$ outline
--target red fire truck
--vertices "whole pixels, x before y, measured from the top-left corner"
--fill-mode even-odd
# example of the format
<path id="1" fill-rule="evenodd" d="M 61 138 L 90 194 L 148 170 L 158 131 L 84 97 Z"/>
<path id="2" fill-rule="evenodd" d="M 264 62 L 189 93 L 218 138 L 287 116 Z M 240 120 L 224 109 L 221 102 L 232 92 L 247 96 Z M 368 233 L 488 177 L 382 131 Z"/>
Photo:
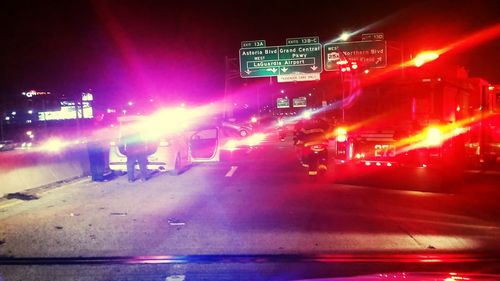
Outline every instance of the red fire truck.
<path id="1" fill-rule="evenodd" d="M 355 89 L 349 96 L 349 104 L 345 110 L 345 119 L 336 130 L 334 160 L 337 165 L 359 165 L 375 167 L 414 167 L 438 169 L 445 175 L 453 176 L 464 171 L 468 165 L 478 166 L 482 163 L 491 165 L 496 162 L 500 151 L 499 91 L 482 79 L 463 77 L 457 78 L 425 78 L 407 77 L 376 82 Z"/>

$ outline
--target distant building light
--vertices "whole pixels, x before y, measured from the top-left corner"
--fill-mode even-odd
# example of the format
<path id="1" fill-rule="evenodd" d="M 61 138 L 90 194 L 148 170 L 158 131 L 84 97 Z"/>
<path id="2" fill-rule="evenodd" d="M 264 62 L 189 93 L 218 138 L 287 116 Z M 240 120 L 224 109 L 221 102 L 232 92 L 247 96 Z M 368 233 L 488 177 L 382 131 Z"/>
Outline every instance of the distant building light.
<path id="1" fill-rule="evenodd" d="M 82 93 L 82 101 L 93 101 L 93 94 L 91 93 Z"/>
<path id="2" fill-rule="evenodd" d="M 123 109 L 125 110 L 122 110 L 122 113 L 125 114 L 127 113 L 127 110 Z"/>
<path id="3" fill-rule="evenodd" d="M 8 116 L 4 118 L 6 119 L 4 120 L 9 121 L 10 119 L 10 117 Z"/>
<path id="4" fill-rule="evenodd" d="M 285 93 L 285 90 L 281 89 L 283 90 L 280 90 L 280 93 L 283 94 Z"/>
<path id="5" fill-rule="evenodd" d="M 26 120 L 26 124 L 27 122 L 28 124 L 33 122 L 31 121 L 33 120 Z"/>
<path id="6" fill-rule="evenodd" d="M 493 91 L 495 88 L 495 86 L 490 86 L 489 85 L 488 90 Z"/>
<path id="7" fill-rule="evenodd" d="M 29 114 L 33 114 L 33 110 L 28 110 L 27 113 Z"/>
<path id="8" fill-rule="evenodd" d="M 128 106 L 133 106 L 133 102 L 131 101 L 129 101 L 128 104 Z"/>
<path id="9" fill-rule="evenodd" d="M 364 73 L 367 74 L 370 72 L 367 68 L 365 71 L 364 69 Z"/>
<path id="10" fill-rule="evenodd" d="M 11 115 L 15 116 L 17 113 L 16 111 L 12 111 Z"/>
<path id="11" fill-rule="evenodd" d="M 154 99 L 150 98 L 152 99 L 149 99 L 150 102 L 154 102 Z"/>
<path id="12" fill-rule="evenodd" d="M 354 69 L 354 70 L 358 68 L 358 65 L 356 64 L 352 64 L 352 69 Z"/>
<path id="13" fill-rule="evenodd" d="M 30 136 L 31 135 L 34 133 L 30 130 L 28 131 L 26 131 L 26 135 Z"/>
<path id="14" fill-rule="evenodd" d="M 114 113 L 117 111 L 115 109 L 109 108 L 107 110 L 108 115 L 110 113 Z"/>
<path id="15" fill-rule="evenodd" d="M 49 95 L 52 93 L 48 92 L 38 92 L 34 90 L 31 90 L 27 92 L 22 92 L 22 95 L 27 97 L 30 98 L 34 96 L 45 95 Z"/>

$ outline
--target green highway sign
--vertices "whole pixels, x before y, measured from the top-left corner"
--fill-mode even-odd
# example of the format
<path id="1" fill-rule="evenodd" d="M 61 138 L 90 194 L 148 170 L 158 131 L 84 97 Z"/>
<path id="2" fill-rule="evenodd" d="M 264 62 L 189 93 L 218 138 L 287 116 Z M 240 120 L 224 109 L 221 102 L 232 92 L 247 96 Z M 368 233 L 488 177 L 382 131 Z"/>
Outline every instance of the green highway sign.
<path id="1" fill-rule="evenodd" d="M 346 42 L 330 43 L 324 44 L 324 63 L 326 71 L 339 71 L 339 63 L 348 61 L 349 62 L 356 62 L 360 69 L 373 68 L 384 68 L 387 64 L 387 49 L 385 41 L 358 41 L 354 42 Z"/>
<path id="2" fill-rule="evenodd" d="M 307 98 L 305 97 L 297 97 L 299 98 L 294 98 L 293 101 L 293 107 L 307 107 Z"/>
<path id="3" fill-rule="evenodd" d="M 319 37 L 315 36 L 316 37 L 309 37 L 291 38 L 287 38 L 286 40 L 286 44 L 288 45 L 292 45 L 309 44 L 316 44 L 320 43 L 319 41 Z"/>
<path id="4" fill-rule="evenodd" d="M 321 73 L 322 69 L 322 47 L 320 43 L 314 44 L 306 44 L 262 47 L 254 48 L 241 48 L 239 53 L 240 65 L 240 76 L 244 78 L 275 76 L 290 74 L 305 73 Z"/>
<path id="5" fill-rule="evenodd" d="M 288 98 L 277 98 L 277 108 L 288 108 L 290 107 L 290 103 Z"/>
<path id="6" fill-rule="evenodd" d="M 241 42 L 241 48 L 245 48 L 260 47 L 265 47 L 266 45 L 266 41 L 264 40 L 256 40 L 252 41 L 245 41 Z"/>

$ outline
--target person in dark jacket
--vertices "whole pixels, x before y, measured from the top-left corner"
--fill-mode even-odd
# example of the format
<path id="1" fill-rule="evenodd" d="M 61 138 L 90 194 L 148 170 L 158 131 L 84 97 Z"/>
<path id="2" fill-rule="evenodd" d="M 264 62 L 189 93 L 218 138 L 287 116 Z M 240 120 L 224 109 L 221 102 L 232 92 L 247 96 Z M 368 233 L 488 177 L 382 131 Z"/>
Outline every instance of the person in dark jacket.
<path id="1" fill-rule="evenodd" d="M 87 148 L 89 159 L 90 169 L 92 181 L 100 182 L 105 181 L 105 167 L 106 159 L 105 161 L 107 151 L 105 145 L 104 140 L 100 138 L 100 134 L 98 132 L 102 127 L 103 114 L 94 116 L 93 131 L 90 135 L 92 136 L 87 140 Z"/>
<path id="2" fill-rule="evenodd" d="M 127 174 L 129 182 L 134 182 L 136 178 L 135 177 L 135 166 L 137 162 L 140 170 L 140 175 L 141 181 L 145 181 L 149 179 L 149 173 L 147 169 L 149 150 L 148 142 L 144 140 L 141 134 L 137 132 L 133 133 L 130 133 L 124 136 L 120 140 L 120 152 L 127 156 Z"/>

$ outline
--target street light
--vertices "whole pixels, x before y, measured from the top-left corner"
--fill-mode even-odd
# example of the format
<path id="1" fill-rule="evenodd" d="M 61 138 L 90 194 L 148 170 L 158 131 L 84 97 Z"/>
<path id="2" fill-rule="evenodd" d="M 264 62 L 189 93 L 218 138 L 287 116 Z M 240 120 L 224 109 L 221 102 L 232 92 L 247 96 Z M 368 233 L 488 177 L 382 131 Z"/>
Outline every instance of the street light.
<path id="1" fill-rule="evenodd" d="M 419 67 L 425 64 L 426 63 L 430 62 L 439 58 L 439 54 L 437 52 L 433 51 L 425 51 L 420 53 L 414 58 L 413 62 L 416 67 Z"/>
<path id="2" fill-rule="evenodd" d="M 346 41 L 350 38 L 351 34 L 347 32 L 343 32 L 340 36 L 339 38 L 341 39 L 339 40 Z"/>

